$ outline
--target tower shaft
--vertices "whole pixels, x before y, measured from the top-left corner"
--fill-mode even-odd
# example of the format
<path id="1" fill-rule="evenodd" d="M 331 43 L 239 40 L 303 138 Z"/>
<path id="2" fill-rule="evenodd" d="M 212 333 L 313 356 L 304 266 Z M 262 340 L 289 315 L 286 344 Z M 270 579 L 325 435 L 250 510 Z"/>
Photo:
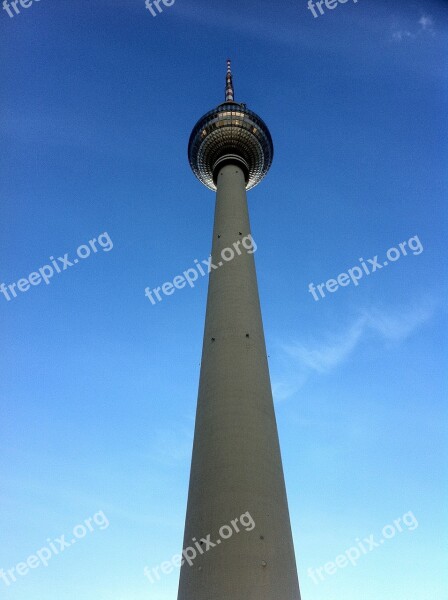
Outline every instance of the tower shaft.
<path id="1" fill-rule="evenodd" d="M 235 257 L 210 273 L 194 442 L 184 542 L 184 548 L 195 545 L 192 540 L 210 539 L 214 544 L 220 537 L 220 528 L 226 524 L 232 527 L 233 535 L 196 557 L 192 566 L 185 562 L 181 570 L 178 600 L 300 600 L 284 479 L 269 374 L 253 253 L 240 245 L 241 255 L 235 249 L 234 244 L 250 235 L 245 175 L 241 167 L 237 163 L 223 165 L 218 174 L 212 253 L 212 264 L 224 263 L 221 253 L 224 248 L 233 248 Z M 231 522 L 248 512 L 255 525 L 250 531 L 238 521 L 236 532 Z"/>

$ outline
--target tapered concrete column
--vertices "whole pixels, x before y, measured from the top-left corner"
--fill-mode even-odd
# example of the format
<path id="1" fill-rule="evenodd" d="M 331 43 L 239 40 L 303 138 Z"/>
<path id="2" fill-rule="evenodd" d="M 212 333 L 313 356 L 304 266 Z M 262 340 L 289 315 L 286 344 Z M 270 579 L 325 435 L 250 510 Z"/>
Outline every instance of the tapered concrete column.
<path id="1" fill-rule="evenodd" d="M 239 534 L 234 530 L 232 536 L 197 557 L 191 567 L 185 563 L 181 570 L 178 600 L 300 600 L 290 523 L 270 381 L 257 285 L 254 257 L 239 244 L 240 256 L 233 245 L 251 233 L 246 198 L 246 184 L 243 172 L 239 166 L 230 164 L 220 170 L 217 181 L 217 193 L 211 262 L 221 266 L 210 274 L 194 442 L 184 542 L 184 548 L 208 536 L 214 544 L 220 536 L 219 531 L 223 525 L 230 525 L 232 521 L 248 511 L 256 526 L 249 532 L 238 522 Z M 221 251 L 232 247 L 236 255 L 229 263 L 222 260 Z"/>

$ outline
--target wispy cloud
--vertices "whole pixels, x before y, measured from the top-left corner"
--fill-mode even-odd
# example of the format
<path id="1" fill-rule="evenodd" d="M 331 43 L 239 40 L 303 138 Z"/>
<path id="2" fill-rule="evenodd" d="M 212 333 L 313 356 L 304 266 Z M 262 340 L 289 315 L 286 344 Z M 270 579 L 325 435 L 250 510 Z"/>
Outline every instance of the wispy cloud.
<path id="1" fill-rule="evenodd" d="M 325 340 L 317 341 L 314 340 L 306 344 L 299 342 L 284 346 L 284 351 L 302 367 L 308 369 L 320 372 L 326 372 L 334 368 L 340 363 L 344 361 L 353 351 L 358 344 L 365 329 L 365 325 L 366 319 L 363 317 L 357 319 L 347 330 L 337 334 L 330 334 Z"/>
<path id="2" fill-rule="evenodd" d="M 392 33 L 392 36 L 393 40 L 400 42 L 404 39 L 417 37 L 408 30 L 397 30 Z"/>
<path id="3" fill-rule="evenodd" d="M 389 314 L 373 309 L 364 315 L 366 329 L 370 328 L 386 340 L 398 342 L 407 338 L 411 335 L 423 324 L 433 316 L 435 308 L 434 302 L 430 299 L 421 304 L 393 314 Z"/>
<path id="4" fill-rule="evenodd" d="M 391 310 L 387 312 L 374 308 L 364 311 L 356 316 L 348 326 L 335 332 L 327 332 L 323 335 L 305 341 L 297 341 L 280 345 L 280 351 L 287 360 L 288 367 L 288 374 L 273 385 L 273 392 L 276 400 L 283 400 L 293 395 L 299 389 L 312 373 L 326 374 L 348 360 L 358 346 L 370 338 L 373 343 L 400 343 L 417 331 L 423 324 L 431 319 L 435 311 L 435 302 L 427 299 L 414 306 L 399 310 Z"/>
<path id="5" fill-rule="evenodd" d="M 273 396 L 276 401 L 280 401 L 285 400 L 289 398 L 295 394 L 298 389 L 302 386 L 306 379 L 305 375 L 300 373 L 296 377 L 294 381 L 288 381 L 284 380 L 282 381 L 276 380 L 278 381 L 273 380 L 272 384 L 272 388 Z"/>
<path id="6" fill-rule="evenodd" d="M 165 464 L 172 465 L 176 463 L 186 461 L 190 459 L 193 440 L 192 439 L 192 430 L 182 427 L 170 429 L 161 429 L 155 432 L 153 441 L 152 452 L 152 458 L 160 463 Z"/>
<path id="7" fill-rule="evenodd" d="M 422 31 L 428 31 L 431 33 L 435 32 L 434 31 L 433 27 L 434 23 L 432 17 L 424 15 L 423 15 L 418 22 L 421 27 Z"/>
<path id="8" fill-rule="evenodd" d="M 434 26 L 434 21 L 432 17 L 428 15 L 422 15 L 415 27 L 411 32 L 409 29 L 396 29 L 392 34 L 392 39 L 397 42 L 401 42 L 407 39 L 414 39 L 421 35 L 428 34 L 434 37 L 435 33 Z"/>

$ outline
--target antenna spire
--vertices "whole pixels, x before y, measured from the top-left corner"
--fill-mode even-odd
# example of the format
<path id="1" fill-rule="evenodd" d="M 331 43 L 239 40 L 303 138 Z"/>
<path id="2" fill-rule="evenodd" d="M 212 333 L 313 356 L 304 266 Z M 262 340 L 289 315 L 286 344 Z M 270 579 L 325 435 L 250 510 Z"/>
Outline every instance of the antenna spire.
<path id="1" fill-rule="evenodd" d="M 226 102 L 233 102 L 234 100 L 234 91 L 232 75 L 231 66 L 231 62 L 229 58 L 227 61 L 226 88 L 225 93 L 225 98 Z"/>

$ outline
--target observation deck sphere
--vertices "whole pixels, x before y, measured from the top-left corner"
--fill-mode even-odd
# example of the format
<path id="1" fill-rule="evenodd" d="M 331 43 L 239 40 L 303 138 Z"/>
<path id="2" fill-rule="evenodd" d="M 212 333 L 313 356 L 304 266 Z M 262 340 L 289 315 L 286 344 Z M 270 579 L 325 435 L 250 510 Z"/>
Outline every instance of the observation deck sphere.
<path id="1" fill-rule="evenodd" d="M 257 185 L 267 173 L 272 163 L 274 150 L 271 135 L 264 121 L 255 113 L 247 108 L 245 104 L 233 102 L 225 102 L 207 113 L 198 121 L 192 131 L 189 142 L 188 153 L 190 165 L 197 178 L 207 187 L 211 190 L 216 191 L 216 178 L 219 168 L 226 163 L 239 162 L 245 172 L 248 190 Z"/>

